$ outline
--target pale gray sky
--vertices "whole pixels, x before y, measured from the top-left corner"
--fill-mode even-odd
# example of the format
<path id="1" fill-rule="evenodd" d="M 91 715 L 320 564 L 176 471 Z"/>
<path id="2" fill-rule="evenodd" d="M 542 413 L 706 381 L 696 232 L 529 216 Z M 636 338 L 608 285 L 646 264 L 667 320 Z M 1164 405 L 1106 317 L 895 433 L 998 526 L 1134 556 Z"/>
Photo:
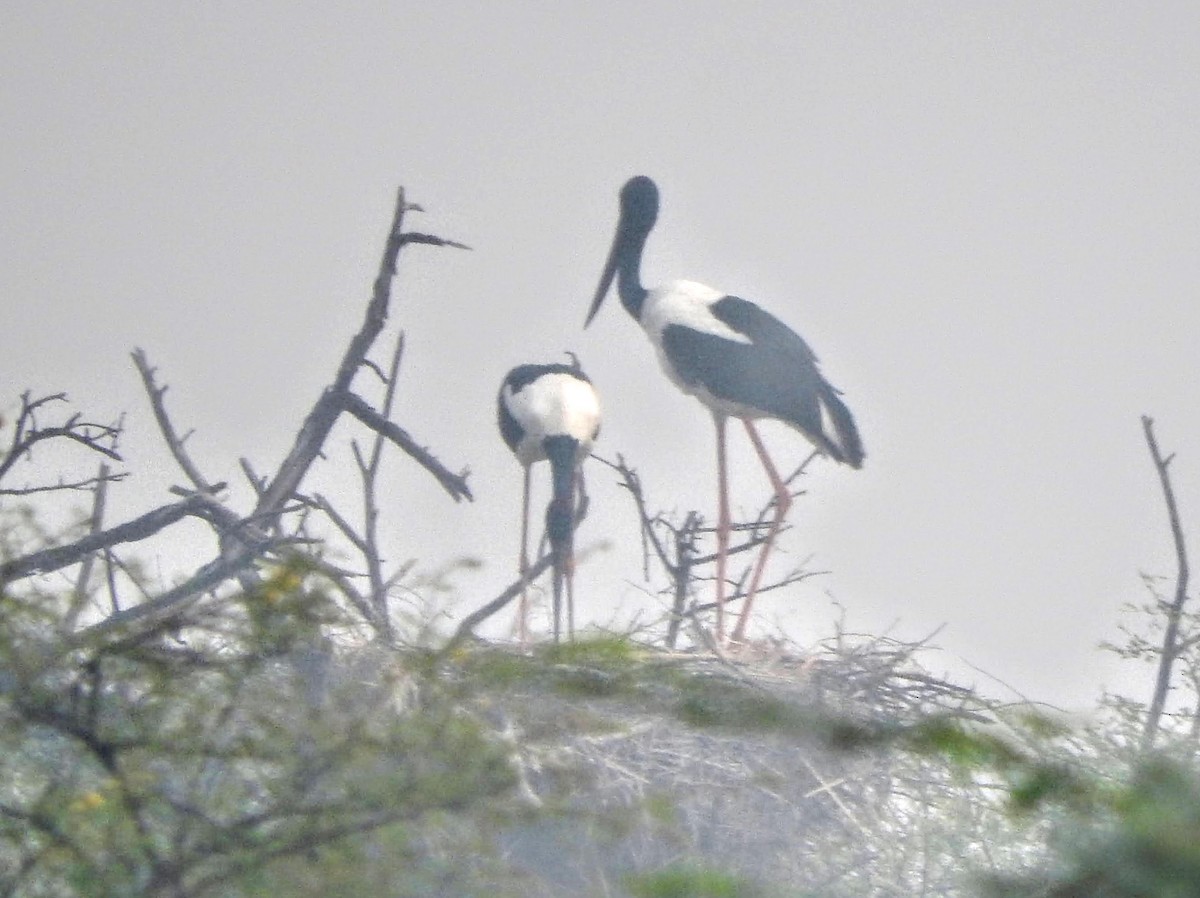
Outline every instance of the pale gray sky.
<path id="1" fill-rule="evenodd" d="M 665 200 L 643 269 L 648 284 L 683 276 L 759 301 L 805 336 L 857 415 L 870 457 L 861 473 L 817 463 L 783 546 L 832 574 L 761 602 L 763 625 L 778 618 L 801 643 L 828 633 L 839 601 L 852 628 L 916 638 L 945 623 L 932 664 L 962 671 L 960 657 L 1038 698 L 1087 704 L 1104 684 L 1146 694 L 1150 677 L 1119 669 L 1094 646 L 1116 636 L 1121 603 L 1144 599 L 1136 572 L 1173 570 L 1163 508 L 1137 417 L 1155 415 L 1192 533 L 1200 526 L 1200 422 L 1197 387 L 1200 184 L 1200 6 L 1175 3 L 783 3 L 504 3 L 10 4 L 0 17 L 0 276 L 5 404 L 22 389 L 63 390 L 95 417 L 130 410 L 125 447 L 133 474 L 113 512 L 126 517 L 164 501 L 176 474 L 161 447 L 127 351 L 142 345 L 171 387 L 170 407 L 210 477 L 238 482 L 241 454 L 267 472 L 278 462 L 360 318 L 398 183 L 429 211 L 410 224 L 473 245 L 473 253 L 417 249 L 406 255 L 393 318 L 410 334 L 397 420 L 454 466 L 470 464 L 477 503 L 457 507 L 409 463 L 394 461 L 388 483 L 394 555 L 436 564 L 460 553 L 484 558 L 484 570 L 461 579 L 464 610 L 492 597 L 513 571 L 520 472 L 494 431 L 494 392 L 509 366 L 577 351 L 606 401 L 600 453 L 630 458 L 659 505 L 712 512 L 716 498 L 710 417 L 668 384 L 640 330 L 614 302 L 586 333 L 580 328 L 615 222 L 617 188 L 635 172 L 655 177 Z M 598 466 L 590 476 L 595 510 L 579 540 L 615 543 L 580 574 L 584 618 L 626 617 L 642 606 L 636 536 L 627 499 Z M 741 439 L 733 498 L 753 507 L 767 488 Z M 349 481 L 346 453 L 329 459 L 309 487 Z M 807 452 L 801 438 L 775 426 L 770 443 L 783 459 Z"/>

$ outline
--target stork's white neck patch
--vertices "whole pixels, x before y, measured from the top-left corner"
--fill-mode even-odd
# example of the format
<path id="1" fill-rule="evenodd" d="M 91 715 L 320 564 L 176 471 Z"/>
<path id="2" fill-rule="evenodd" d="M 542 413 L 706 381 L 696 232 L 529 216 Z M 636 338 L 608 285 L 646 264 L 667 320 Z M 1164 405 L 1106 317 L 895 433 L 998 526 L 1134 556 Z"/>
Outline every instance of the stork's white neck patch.
<path id="1" fill-rule="evenodd" d="M 744 334 L 735 330 L 714 316 L 711 310 L 711 305 L 729 295 L 705 285 L 685 280 L 677 280 L 649 291 L 641 312 L 640 323 L 656 346 L 661 346 L 663 329 L 673 325 L 716 336 L 736 343 L 749 344 L 753 341 Z"/>

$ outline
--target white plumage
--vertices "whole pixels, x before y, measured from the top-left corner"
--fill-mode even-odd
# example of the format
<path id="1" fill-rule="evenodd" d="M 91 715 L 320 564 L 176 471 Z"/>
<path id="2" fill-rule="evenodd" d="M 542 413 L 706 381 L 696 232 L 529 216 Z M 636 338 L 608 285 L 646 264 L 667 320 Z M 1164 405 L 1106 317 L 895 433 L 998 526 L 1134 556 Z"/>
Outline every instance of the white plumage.
<path id="1" fill-rule="evenodd" d="M 576 489 L 582 480 L 581 468 L 599 432 L 601 413 L 598 395 L 575 359 L 572 364 L 521 364 L 506 374 L 497 399 L 497 418 L 502 437 L 524 469 L 521 539 L 519 570 L 523 577 L 528 568 L 528 529 L 531 465 L 547 459 L 551 466 L 552 495 L 546 511 L 546 529 L 554 562 L 554 641 L 560 638 L 562 600 L 565 586 L 569 635 L 574 634 L 573 587 L 573 536 L 576 525 Z M 527 642 L 528 600 L 523 589 L 518 614 L 518 626 L 521 643 Z"/>
<path id="2" fill-rule="evenodd" d="M 729 295 L 702 284 L 687 280 L 676 280 L 659 287 L 648 290 L 639 315 L 639 322 L 660 354 L 664 369 L 673 376 L 673 368 L 669 360 L 662 355 L 663 331 L 669 325 L 682 326 L 699 333 L 704 333 L 737 343 L 748 344 L 752 342 L 749 336 L 732 328 L 712 314 L 712 305 Z"/>
<path id="3" fill-rule="evenodd" d="M 547 459 L 544 440 L 549 435 L 564 435 L 576 439 L 582 458 L 589 454 L 599 427 L 601 413 L 598 396 L 591 384 L 574 373 L 547 372 L 518 389 L 506 380 L 502 389 L 501 400 L 522 432 L 514 452 L 521 464 L 526 466 Z"/>

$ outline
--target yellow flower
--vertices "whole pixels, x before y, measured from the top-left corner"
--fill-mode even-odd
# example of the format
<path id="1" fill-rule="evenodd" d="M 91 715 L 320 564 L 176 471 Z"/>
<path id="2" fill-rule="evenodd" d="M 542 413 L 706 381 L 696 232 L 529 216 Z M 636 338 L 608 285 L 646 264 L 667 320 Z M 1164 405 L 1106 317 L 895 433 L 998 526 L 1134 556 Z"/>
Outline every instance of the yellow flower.
<path id="1" fill-rule="evenodd" d="M 99 791 L 93 790 L 85 793 L 78 798 L 70 805 L 70 809 L 75 812 L 91 811 L 101 807 L 107 802 L 104 797 Z"/>

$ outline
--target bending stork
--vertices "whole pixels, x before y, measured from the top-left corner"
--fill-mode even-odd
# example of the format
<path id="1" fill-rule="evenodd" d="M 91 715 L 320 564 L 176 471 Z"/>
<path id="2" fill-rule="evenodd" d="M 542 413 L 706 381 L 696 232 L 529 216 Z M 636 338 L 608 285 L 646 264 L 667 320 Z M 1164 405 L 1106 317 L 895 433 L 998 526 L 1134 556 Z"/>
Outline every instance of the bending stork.
<path id="1" fill-rule="evenodd" d="M 678 280 L 648 291 L 640 281 L 640 264 L 646 240 L 657 219 L 660 196 L 653 180 L 638 175 L 622 186 L 616 234 L 585 324 L 590 324 L 604 300 L 615 276 L 621 304 L 640 324 L 655 347 L 663 369 L 674 384 L 710 409 L 716 428 L 719 508 L 717 531 L 717 641 L 725 641 L 724 605 L 730 524 L 726 456 L 726 419 L 731 416 L 741 420 L 775 492 L 775 515 L 760 552 L 732 638 L 741 641 L 769 554 L 792 500 L 753 423 L 758 418 L 776 418 L 803 434 L 820 452 L 837 461 L 858 469 L 866 456 L 852 416 L 836 389 L 819 373 L 816 356 L 800 336 L 756 304 L 691 281 Z"/>
<path id="2" fill-rule="evenodd" d="M 531 465 L 549 459 L 552 476 L 552 496 L 546 510 L 546 528 L 554 565 L 553 596 L 554 640 L 559 641 L 564 582 L 567 602 L 568 635 L 574 639 L 573 576 L 573 533 L 576 525 L 575 486 L 581 477 L 580 468 L 600 430 L 600 411 L 597 393 L 572 354 L 573 364 L 526 364 L 513 368 L 504 378 L 498 397 L 498 423 L 503 439 L 524 469 L 524 476 L 519 571 L 523 577 L 529 566 L 527 546 Z M 522 645 L 528 639 L 528 605 L 526 591 L 522 590 L 518 613 L 518 632 Z"/>

